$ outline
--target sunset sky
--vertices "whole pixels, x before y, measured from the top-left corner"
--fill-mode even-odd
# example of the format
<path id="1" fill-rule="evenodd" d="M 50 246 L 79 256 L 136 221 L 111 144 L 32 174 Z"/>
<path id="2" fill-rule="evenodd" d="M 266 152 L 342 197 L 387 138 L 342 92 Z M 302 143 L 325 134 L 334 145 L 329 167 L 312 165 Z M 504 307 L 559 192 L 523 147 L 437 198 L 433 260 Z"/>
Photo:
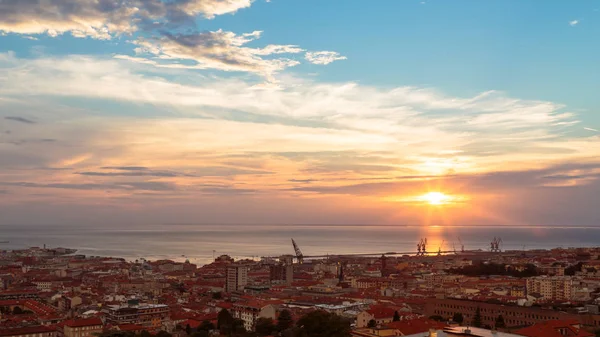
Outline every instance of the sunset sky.
<path id="1" fill-rule="evenodd" d="M 40 1 L 0 0 L 0 224 L 227 223 L 280 223 L 454 225 L 539 225 L 600 226 L 600 1 L 455 0 L 331 1 L 321 0 L 45 0 Z"/>

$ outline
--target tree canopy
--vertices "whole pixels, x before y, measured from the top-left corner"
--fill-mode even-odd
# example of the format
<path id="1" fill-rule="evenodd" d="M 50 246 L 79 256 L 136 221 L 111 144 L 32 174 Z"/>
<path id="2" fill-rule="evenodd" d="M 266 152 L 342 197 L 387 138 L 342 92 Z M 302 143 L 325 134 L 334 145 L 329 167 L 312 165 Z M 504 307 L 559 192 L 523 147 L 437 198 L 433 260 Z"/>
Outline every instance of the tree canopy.
<path id="1" fill-rule="evenodd" d="M 205 320 L 200 324 L 200 325 L 198 328 L 199 332 L 200 330 L 205 331 L 210 331 L 215 329 L 215 327 L 213 323 L 209 321 Z"/>
<path id="2" fill-rule="evenodd" d="M 457 323 L 462 325 L 463 321 L 464 323 L 464 318 L 462 314 L 463 313 L 455 313 L 453 316 L 452 320 Z"/>
<path id="3" fill-rule="evenodd" d="M 504 319 L 502 315 L 499 315 L 496 319 L 495 323 L 495 327 L 498 328 L 506 328 L 505 320 Z"/>
<path id="4" fill-rule="evenodd" d="M 294 323 L 291 314 L 289 310 L 282 310 L 279 314 L 278 318 L 277 319 L 277 330 L 280 332 L 288 329 L 292 327 Z"/>
<path id="5" fill-rule="evenodd" d="M 536 276 L 540 274 L 534 264 L 527 264 L 523 270 L 518 270 L 507 264 L 489 263 L 480 262 L 476 264 L 460 267 L 462 268 L 454 268 L 447 270 L 451 273 L 475 277 L 478 276 L 501 275 L 517 277 L 522 278 Z"/>
<path id="6" fill-rule="evenodd" d="M 273 333 L 276 329 L 273 319 L 261 317 L 256 321 L 255 328 L 255 332 L 262 336 L 267 336 L 273 334 Z"/>
<path id="7" fill-rule="evenodd" d="M 442 316 L 438 315 L 433 315 L 429 317 L 429 319 L 434 320 L 440 322 L 444 321 L 444 318 Z"/>
<path id="8" fill-rule="evenodd" d="M 479 307 L 477 307 L 475 314 L 473 318 L 472 325 L 479 328 L 482 327 L 482 321 L 481 312 Z"/>
<path id="9" fill-rule="evenodd" d="M 343 318 L 335 314 L 318 310 L 320 311 L 314 311 L 307 314 L 300 318 L 296 324 L 299 329 L 300 336 L 319 337 L 346 337 L 350 336 L 351 327 L 350 325 L 350 321 Z"/>
<path id="10" fill-rule="evenodd" d="M 219 329 L 224 325 L 231 325 L 234 319 L 227 309 L 222 309 L 219 313 L 217 319 L 217 328 L 219 328 Z"/>

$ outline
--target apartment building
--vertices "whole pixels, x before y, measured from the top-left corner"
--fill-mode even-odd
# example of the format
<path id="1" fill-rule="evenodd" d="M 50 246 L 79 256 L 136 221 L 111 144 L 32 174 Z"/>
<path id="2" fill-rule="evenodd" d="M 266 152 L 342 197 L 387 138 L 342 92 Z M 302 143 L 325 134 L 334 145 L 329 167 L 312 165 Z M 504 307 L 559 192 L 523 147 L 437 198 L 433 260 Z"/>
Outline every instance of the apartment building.
<path id="1" fill-rule="evenodd" d="M 62 334 L 65 337 L 92 337 L 97 335 L 103 332 L 103 324 L 100 318 L 94 317 L 93 318 L 68 320 L 69 321 L 64 322 Z"/>
<path id="2" fill-rule="evenodd" d="M 462 300 L 444 299 L 431 299 L 426 302 L 424 313 L 427 316 L 438 315 L 444 318 L 450 318 L 456 313 L 460 313 L 464 316 L 465 324 L 471 324 L 477 309 L 479 307 L 483 325 L 487 325 L 494 326 L 497 316 L 502 315 L 508 327 L 524 326 L 546 321 L 551 320 L 572 320 L 583 321 L 585 317 L 573 314 L 550 310 L 546 310 L 536 307 L 526 307 L 510 306 L 480 302 Z"/>
<path id="3" fill-rule="evenodd" d="M 260 318 L 270 318 L 274 320 L 276 319 L 276 308 L 271 304 L 264 304 L 258 301 L 252 301 L 245 303 L 235 303 L 232 308 L 232 316 L 239 319 L 243 320 L 245 329 L 249 331 L 254 331 L 256 321 Z"/>
<path id="4" fill-rule="evenodd" d="M 247 266 L 241 265 L 231 265 L 227 267 L 226 276 L 226 285 L 225 290 L 226 292 L 243 291 L 245 286 L 247 285 L 248 279 L 248 270 Z"/>
<path id="5" fill-rule="evenodd" d="M 540 294 L 544 300 L 572 300 L 572 290 L 574 283 L 572 278 L 568 276 L 539 276 L 537 277 L 532 277 L 527 279 L 526 287 L 527 289 L 527 294 Z"/>
<path id="6" fill-rule="evenodd" d="M 156 329 L 161 328 L 163 321 L 168 318 L 170 314 L 170 310 L 167 305 L 157 304 L 140 304 L 138 305 L 114 305 L 108 306 L 105 311 L 107 314 L 107 322 L 108 322 L 114 325 L 131 324 L 137 324 L 149 329 Z"/>

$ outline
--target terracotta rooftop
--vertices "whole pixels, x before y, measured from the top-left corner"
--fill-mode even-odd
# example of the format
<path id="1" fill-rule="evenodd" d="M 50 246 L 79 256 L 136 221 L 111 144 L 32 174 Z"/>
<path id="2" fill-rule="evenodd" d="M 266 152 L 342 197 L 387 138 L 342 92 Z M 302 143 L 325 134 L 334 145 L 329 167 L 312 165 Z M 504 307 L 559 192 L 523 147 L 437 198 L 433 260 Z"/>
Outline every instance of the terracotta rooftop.
<path id="1" fill-rule="evenodd" d="M 69 320 L 64 322 L 64 325 L 70 327 L 76 327 L 97 326 L 102 326 L 103 324 L 100 318 L 94 317 L 86 319 L 75 319 Z"/>
<path id="2" fill-rule="evenodd" d="M 528 337 L 562 337 L 566 336 L 573 337 L 593 337 L 595 335 L 580 328 L 580 322 L 573 320 L 551 320 L 518 330 L 514 333 Z"/>

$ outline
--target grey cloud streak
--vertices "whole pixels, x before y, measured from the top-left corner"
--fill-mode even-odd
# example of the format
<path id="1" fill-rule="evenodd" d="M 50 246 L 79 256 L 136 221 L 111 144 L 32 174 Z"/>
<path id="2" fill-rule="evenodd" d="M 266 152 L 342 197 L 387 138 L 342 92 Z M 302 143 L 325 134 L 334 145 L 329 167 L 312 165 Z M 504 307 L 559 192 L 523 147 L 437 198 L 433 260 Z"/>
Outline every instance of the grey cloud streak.
<path id="1" fill-rule="evenodd" d="M 502 193 L 508 190 L 520 190 L 542 188 L 562 188 L 560 187 L 550 187 L 546 184 L 552 181 L 569 181 L 586 179 L 597 180 L 600 176 L 600 163 L 591 163 L 589 164 L 566 164 L 539 170 L 495 172 L 482 174 L 462 175 L 455 174 L 447 176 L 427 177 L 423 180 L 413 176 L 397 177 L 397 181 L 366 183 L 337 186 L 319 186 L 315 185 L 291 188 L 290 191 L 303 192 L 310 192 L 322 194 L 359 195 L 375 195 L 388 194 L 392 191 L 398 191 L 420 189 L 425 185 L 435 185 L 439 183 L 443 186 L 454 187 L 458 186 L 468 192 L 480 193 L 497 192 Z M 589 170 L 587 174 L 570 175 L 561 173 L 571 170 Z"/>
<path id="2" fill-rule="evenodd" d="M 15 116 L 7 116 L 3 118 L 6 120 L 8 120 L 22 123 L 29 124 L 35 124 L 36 122 L 32 120 L 26 118 Z"/>
<path id="3" fill-rule="evenodd" d="M 136 171 L 114 172 L 95 172 L 89 171 L 81 172 L 77 172 L 78 175 L 88 176 L 111 177 L 123 176 L 124 177 L 145 177 L 143 176 L 150 177 L 189 177 L 193 175 L 189 175 L 181 173 L 165 171 L 153 171 L 147 170 L 149 171 Z"/>
<path id="4" fill-rule="evenodd" d="M 29 144 L 42 143 L 53 143 L 57 141 L 56 139 L 48 138 L 42 138 L 40 139 L 26 139 L 10 141 L 4 142 L 6 143 L 18 146 L 21 145 Z"/>
<path id="5" fill-rule="evenodd" d="M 201 167 L 195 168 L 186 173 L 169 170 L 157 170 L 146 167 L 138 166 L 109 166 L 100 168 L 104 170 L 115 170 L 111 172 L 97 171 L 88 171 L 78 172 L 75 174 L 86 176 L 111 177 L 116 177 L 120 176 L 127 177 L 202 177 L 221 177 L 241 175 L 251 175 L 272 174 L 272 172 L 259 170 L 241 169 L 232 167 L 214 166 Z"/>
<path id="6" fill-rule="evenodd" d="M 83 183 L 79 184 L 75 183 L 50 183 L 46 184 L 27 182 L 2 182 L 0 185 L 7 186 L 35 188 L 73 189 L 74 190 L 137 190 L 160 191 L 170 191 L 177 190 L 177 186 L 174 184 L 162 182 L 133 182 L 111 183 Z"/>

